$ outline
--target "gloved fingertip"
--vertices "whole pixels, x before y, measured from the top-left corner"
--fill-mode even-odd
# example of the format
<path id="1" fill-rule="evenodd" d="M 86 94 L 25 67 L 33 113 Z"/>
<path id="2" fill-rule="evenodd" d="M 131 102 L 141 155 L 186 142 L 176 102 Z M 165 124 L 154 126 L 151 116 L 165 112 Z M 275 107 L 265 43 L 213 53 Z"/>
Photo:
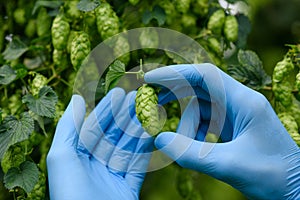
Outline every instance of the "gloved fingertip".
<path id="1" fill-rule="evenodd" d="M 176 136 L 176 133 L 170 132 L 163 132 L 159 134 L 156 138 L 154 142 L 154 143 L 156 147 L 156 148 L 161 149 L 170 144 Z"/>
<path id="2" fill-rule="evenodd" d="M 124 89 L 123 89 L 119 87 L 114 87 L 116 88 L 111 89 L 107 95 L 111 93 L 112 94 L 116 96 L 125 96 L 125 92 Z"/>
<path id="3" fill-rule="evenodd" d="M 71 100 L 72 103 L 75 103 L 81 105 L 85 105 L 85 101 L 83 97 L 82 96 L 77 94 L 73 94 Z"/>

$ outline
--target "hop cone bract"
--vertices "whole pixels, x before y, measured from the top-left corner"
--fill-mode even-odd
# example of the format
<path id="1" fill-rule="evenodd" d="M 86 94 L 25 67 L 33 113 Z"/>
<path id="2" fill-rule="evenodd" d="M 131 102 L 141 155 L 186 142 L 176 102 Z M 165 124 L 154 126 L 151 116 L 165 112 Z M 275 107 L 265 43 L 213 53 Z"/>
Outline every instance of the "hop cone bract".
<path id="1" fill-rule="evenodd" d="M 135 101 L 136 103 L 136 114 L 138 119 L 141 123 L 146 132 L 153 136 L 157 134 L 160 130 L 159 115 L 157 104 L 158 104 L 158 98 L 156 93 L 155 92 L 154 88 L 146 84 L 145 84 L 139 88 L 137 92 Z"/>

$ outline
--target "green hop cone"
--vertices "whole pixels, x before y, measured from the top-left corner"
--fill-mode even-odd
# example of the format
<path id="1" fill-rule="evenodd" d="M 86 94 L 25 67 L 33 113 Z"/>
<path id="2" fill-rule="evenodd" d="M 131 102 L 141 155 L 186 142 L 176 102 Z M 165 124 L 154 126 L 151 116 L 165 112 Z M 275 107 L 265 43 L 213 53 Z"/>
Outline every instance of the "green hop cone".
<path id="1" fill-rule="evenodd" d="M 65 51 L 61 50 L 54 49 L 53 51 L 52 60 L 53 58 L 53 63 L 58 67 L 61 69 L 65 69 L 67 67 L 68 61 L 67 53 Z"/>
<path id="2" fill-rule="evenodd" d="M 215 11 L 210 17 L 208 21 L 207 28 L 213 32 L 214 33 L 218 35 L 220 35 L 222 32 L 225 20 L 225 13 L 223 9 L 218 9 L 220 10 Z"/>
<path id="3" fill-rule="evenodd" d="M 284 58 L 282 61 L 278 62 L 274 68 L 273 75 L 272 80 L 273 78 L 273 82 L 280 82 L 285 78 L 294 70 L 294 66 L 292 62 L 288 58 Z"/>
<path id="4" fill-rule="evenodd" d="M 195 0 L 197 1 L 192 4 L 194 4 L 193 9 L 194 12 L 202 17 L 206 16 L 208 14 L 209 6 L 209 1 L 207 0 Z"/>
<path id="5" fill-rule="evenodd" d="M 70 1 L 64 1 L 65 4 L 64 5 L 65 14 L 68 20 L 72 21 L 80 19 L 82 17 L 82 13 L 77 7 L 77 5 L 79 1 L 77 0 L 74 0 Z"/>
<path id="6" fill-rule="evenodd" d="M 38 95 L 40 89 L 46 85 L 47 83 L 47 78 L 41 74 L 37 73 L 35 73 L 35 76 L 33 80 L 32 79 L 31 88 L 31 93 L 34 95 Z"/>
<path id="7" fill-rule="evenodd" d="M 63 50 L 66 49 L 68 42 L 68 38 L 70 31 L 70 27 L 69 23 L 65 20 L 63 16 L 59 15 L 54 18 L 51 29 L 52 39 L 52 43 L 55 49 L 59 50 Z"/>
<path id="8" fill-rule="evenodd" d="M 186 13 L 189 11 L 189 7 L 190 7 L 191 0 L 175 0 L 174 3 L 175 7 L 177 12 Z"/>
<path id="9" fill-rule="evenodd" d="M 102 39 L 104 40 L 117 34 L 118 32 L 119 34 L 119 19 L 116 13 L 115 13 L 110 5 L 111 4 L 105 3 L 107 2 L 103 2 L 95 9 L 96 17 L 96 22 L 98 31 L 101 36 Z"/>
<path id="10" fill-rule="evenodd" d="M 4 173 L 7 173 L 8 170 L 13 167 L 19 167 L 20 164 L 26 160 L 24 150 L 21 145 L 17 144 L 14 145 L 9 147 L 9 148 L 5 153 L 1 161 L 1 166 Z"/>
<path id="11" fill-rule="evenodd" d="M 30 19 L 27 24 L 25 28 L 25 35 L 30 38 L 31 38 L 35 35 L 36 31 L 36 20 L 34 19 Z"/>
<path id="12" fill-rule="evenodd" d="M 226 16 L 224 24 L 224 35 L 227 41 L 232 42 L 233 42 L 237 41 L 238 37 L 238 22 L 235 16 L 229 15 L 231 16 Z"/>
<path id="13" fill-rule="evenodd" d="M 114 50 L 114 56 L 119 57 L 117 58 L 125 64 L 127 64 L 130 60 L 130 46 L 128 41 L 127 38 L 123 37 L 124 36 L 119 36 L 116 41 L 114 45 L 113 52 Z"/>
<path id="14" fill-rule="evenodd" d="M 296 75 L 295 86 L 299 93 L 300 93 L 300 72 Z"/>
<path id="15" fill-rule="evenodd" d="M 41 172 L 39 175 L 39 177 L 38 181 L 31 192 L 29 193 L 28 194 L 28 198 L 27 196 L 26 200 L 44 200 L 46 195 L 46 178 L 45 174 Z"/>
<path id="16" fill-rule="evenodd" d="M 290 82 L 285 81 L 287 82 L 277 83 L 273 83 L 272 89 L 276 100 L 282 103 L 283 106 L 288 107 L 292 105 L 293 98 L 292 89 L 292 84 L 291 86 Z"/>
<path id="17" fill-rule="evenodd" d="M 140 44 L 142 49 L 143 47 L 143 51 L 144 51 L 149 54 L 153 54 L 155 52 L 159 45 L 159 36 L 156 30 L 152 28 L 147 28 L 143 29 L 139 37 L 139 40 Z"/>
<path id="18" fill-rule="evenodd" d="M 26 13 L 24 8 L 18 8 L 16 9 L 15 9 L 13 13 L 14 19 L 15 20 L 17 24 L 22 25 L 24 25 L 26 23 L 26 19 L 25 15 Z"/>
<path id="19" fill-rule="evenodd" d="M 91 46 L 88 34 L 84 33 L 86 32 L 81 31 L 76 35 L 72 41 L 71 48 L 71 62 L 75 70 L 77 71 L 80 67 L 84 59 L 87 57 L 91 50 Z"/>
<path id="20" fill-rule="evenodd" d="M 47 10 L 45 7 L 41 7 L 39 10 L 37 17 L 36 25 L 37 27 L 37 32 L 38 36 L 42 36 L 48 34 L 49 32 L 50 27 L 51 29 L 51 24 L 52 20 L 50 16 L 48 15 Z"/>
<path id="21" fill-rule="evenodd" d="M 209 50 L 210 50 L 214 53 L 218 55 L 221 55 L 222 53 L 221 43 L 214 37 L 210 37 L 207 39 L 207 43 Z"/>
<path id="22" fill-rule="evenodd" d="M 288 113 L 284 112 L 283 113 L 279 113 L 278 116 L 280 120 L 286 129 L 287 131 L 293 139 L 297 144 L 299 147 L 300 145 L 300 135 L 298 131 L 298 126 L 296 122 L 296 121 L 293 116 Z"/>
<path id="23" fill-rule="evenodd" d="M 150 134 L 152 136 L 154 136 L 159 133 L 160 129 L 159 113 L 157 105 L 158 103 L 158 98 L 154 88 L 146 84 L 144 84 L 138 89 L 135 100 L 136 106 L 136 114 L 138 119 L 141 123 L 146 132 Z"/>

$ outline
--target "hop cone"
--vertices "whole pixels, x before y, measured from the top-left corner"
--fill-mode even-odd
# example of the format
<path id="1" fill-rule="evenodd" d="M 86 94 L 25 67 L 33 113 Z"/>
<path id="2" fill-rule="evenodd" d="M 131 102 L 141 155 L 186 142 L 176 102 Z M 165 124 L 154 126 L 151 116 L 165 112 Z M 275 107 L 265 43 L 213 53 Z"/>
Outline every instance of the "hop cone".
<path id="1" fill-rule="evenodd" d="M 37 95 L 39 92 L 39 90 L 47 84 L 47 78 L 41 74 L 37 73 L 36 74 L 33 80 L 32 79 L 31 87 L 31 91 L 33 95 Z"/>
<path id="2" fill-rule="evenodd" d="M 53 21 L 51 30 L 52 38 L 52 42 L 55 49 L 60 50 L 64 50 L 67 46 L 68 38 L 70 31 L 70 27 L 69 23 L 61 16 L 59 14 Z"/>
<path id="3" fill-rule="evenodd" d="M 123 37 L 124 36 L 119 36 L 114 46 L 114 56 L 117 56 L 119 60 L 126 64 L 130 61 L 130 46 L 128 41 L 127 38 Z"/>
<path id="4" fill-rule="evenodd" d="M 146 132 L 148 132 L 150 135 L 155 136 L 160 130 L 159 116 L 157 104 L 158 104 L 158 98 L 153 88 L 146 84 L 145 84 L 139 88 L 137 92 L 135 101 L 136 103 L 136 114 L 139 121 L 140 121 Z"/>
<path id="5" fill-rule="evenodd" d="M 276 65 L 273 72 L 273 82 L 281 82 L 283 79 L 287 77 L 290 72 L 293 71 L 294 67 L 293 63 L 288 59 L 286 58 L 284 59 L 276 64 Z"/>
<path id="6" fill-rule="evenodd" d="M 224 34 L 226 39 L 230 42 L 235 42 L 238 38 L 238 22 L 235 16 L 230 15 L 225 18 L 224 29 Z"/>
<path id="7" fill-rule="evenodd" d="M 53 51 L 52 60 L 53 58 L 53 63 L 58 67 L 62 69 L 66 68 L 68 63 L 68 59 L 67 54 L 65 51 L 61 50 L 54 49 Z"/>
<path id="8" fill-rule="evenodd" d="M 40 173 L 38 182 L 37 183 L 34 187 L 32 191 L 28 194 L 28 196 L 26 200 L 43 200 L 45 199 L 46 189 L 46 177 L 44 173 Z"/>
<path id="9" fill-rule="evenodd" d="M 191 0 L 175 0 L 174 2 L 176 10 L 178 11 L 176 12 L 187 13 L 188 11 L 190 6 Z"/>
<path id="10" fill-rule="evenodd" d="M 1 161 L 1 166 L 4 173 L 6 173 L 10 168 L 15 167 L 19 167 L 20 164 L 25 161 L 24 151 L 21 145 L 13 145 L 5 152 L 4 156 Z"/>
<path id="11" fill-rule="evenodd" d="M 297 88 L 300 93 L 300 71 L 296 76 L 295 84 L 296 88 L 296 90 Z"/>
<path id="12" fill-rule="evenodd" d="M 207 26 L 207 28 L 213 32 L 214 33 L 218 34 L 218 36 L 222 32 L 225 19 L 225 13 L 223 9 L 220 9 L 216 11 L 210 16 Z"/>
<path id="13" fill-rule="evenodd" d="M 298 131 L 298 126 L 296 122 L 296 121 L 293 116 L 287 113 L 280 113 L 278 116 L 282 123 L 286 129 L 287 131 L 293 139 L 297 144 L 299 147 L 300 145 L 300 135 Z"/>
<path id="14" fill-rule="evenodd" d="M 118 17 L 111 7 L 110 4 L 102 2 L 99 7 L 97 7 L 95 11 L 96 13 L 96 22 L 98 31 L 101 36 L 102 39 L 104 40 L 110 37 L 111 37 L 119 32 L 119 19 Z"/>
<path id="15" fill-rule="evenodd" d="M 143 29 L 139 37 L 139 41 L 141 46 L 146 53 L 151 54 L 155 52 L 159 45 L 159 36 L 156 30 L 151 28 L 145 28 L 147 29 Z"/>
<path id="16" fill-rule="evenodd" d="M 84 59 L 87 57 L 91 50 L 91 46 L 88 34 L 84 33 L 86 32 L 81 31 L 78 35 L 76 35 L 72 41 L 71 46 L 71 62 L 75 70 L 78 70 L 80 67 Z"/>
<path id="17" fill-rule="evenodd" d="M 36 23 L 37 33 L 38 36 L 43 36 L 47 34 L 48 33 L 51 26 L 51 21 L 52 21 L 50 16 L 48 15 L 47 10 L 46 8 L 42 7 L 41 9 L 40 7 L 38 14 Z"/>

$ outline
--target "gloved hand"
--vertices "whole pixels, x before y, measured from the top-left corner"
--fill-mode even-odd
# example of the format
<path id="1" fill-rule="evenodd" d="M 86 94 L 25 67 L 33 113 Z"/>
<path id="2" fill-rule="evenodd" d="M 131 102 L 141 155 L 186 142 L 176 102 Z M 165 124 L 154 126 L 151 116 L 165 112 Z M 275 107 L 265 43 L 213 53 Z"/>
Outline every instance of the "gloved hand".
<path id="1" fill-rule="evenodd" d="M 103 199 L 108 200 L 131 199 L 138 199 L 139 193 L 153 148 L 153 139 L 144 132 L 135 115 L 135 107 L 134 103 L 135 95 L 135 91 L 126 95 L 122 89 L 116 88 L 109 92 L 100 102 L 85 120 L 85 103 L 82 97 L 78 95 L 74 95 L 65 112 L 58 124 L 50 151 L 47 157 L 47 166 L 49 178 L 50 197 L 54 200 L 90 200 Z"/>
<path id="2" fill-rule="evenodd" d="M 298 147 L 289 135 L 277 117 L 270 104 L 263 95 L 241 84 L 211 64 L 190 65 L 186 64 L 159 68 L 145 74 L 145 82 L 163 86 L 159 96 L 159 101 L 163 104 L 172 100 L 188 96 L 196 96 L 191 99 L 187 108 L 181 119 L 181 122 L 177 130 L 178 134 L 167 132 L 159 134 L 155 140 L 156 147 L 184 167 L 196 170 L 207 174 L 229 184 L 243 193 L 250 199 L 300 199 L 300 151 Z M 224 143 L 209 143 L 204 141 L 207 131 L 219 134 Z"/>

